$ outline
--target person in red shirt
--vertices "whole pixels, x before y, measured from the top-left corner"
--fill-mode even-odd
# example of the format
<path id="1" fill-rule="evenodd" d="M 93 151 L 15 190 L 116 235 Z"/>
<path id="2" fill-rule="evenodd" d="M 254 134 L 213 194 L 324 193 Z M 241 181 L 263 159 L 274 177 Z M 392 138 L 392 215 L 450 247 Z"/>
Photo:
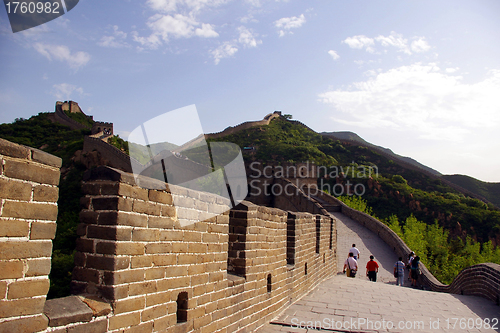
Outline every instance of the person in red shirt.
<path id="1" fill-rule="evenodd" d="M 366 267 L 366 274 L 368 277 L 370 281 L 376 282 L 378 270 L 379 268 L 378 262 L 374 261 L 374 256 L 372 255 L 370 255 L 370 261 L 367 262 Z"/>

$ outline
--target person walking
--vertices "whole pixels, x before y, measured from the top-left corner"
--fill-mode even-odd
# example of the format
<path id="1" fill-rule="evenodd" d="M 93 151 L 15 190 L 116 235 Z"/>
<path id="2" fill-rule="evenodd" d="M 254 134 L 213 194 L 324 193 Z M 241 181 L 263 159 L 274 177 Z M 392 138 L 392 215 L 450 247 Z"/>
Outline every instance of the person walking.
<path id="1" fill-rule="evenodd" d="M 408 280 L 411 281 L 411 266 L 412 262 L 415 257 L 415 252 L 411 251 L 408 257 L 408 262 L 406 268 L 407 266 L 408 274 Z"/>
<path id="2" fill-rule="evenodd" d="M 395 263 L 394 268 L 394 277 L 396 277 L 396 285 L 398 285 L 403 286 L 404 278 L 404 273 L 405 265 L 403 261 L 402 262 L 402 257 L 399 257 L 397 262 Z"/>
<path id="3" fill-rule="evenodd" d="M 352 248 L 349 251 L 349 253 L 353 253 L 353 256 L 355 260 L 359 260 L 360 256 L 360 251 L 357 249 L 355 244 L 352 244 Z"/>
<path id="4" fill-rule="evenodd" d="M 343 271 L 343 273 L 346 273 L 347 270 L 347 277 L 351 277 L 354 278 L 358 269 L 358 265 L 356 259 L 355 261 L 354 256 L 352 252 L 350 252 L 349 255 L 344 264 Z"/>
<path id="5" fill-rule="evenodd" d="M 420 273 L 419 268 L 420 257 L 418 256 L 417 256 L 412 260 L 410 273 L 411 277 L 411 282 L 412 280 L 411 286 L 416 287 L 417 287 L 417 281 Z"/>
<path id="6" fill-rule="evenodd" d="M 379 268 L 378 262 L 374 261 L 374 256 L 372 255 L 370 255 L 370 260 L 367 262 L 366 267 L 366 274 L 368 277 L 370 281 L 376 282 L 378 270 Z"/>

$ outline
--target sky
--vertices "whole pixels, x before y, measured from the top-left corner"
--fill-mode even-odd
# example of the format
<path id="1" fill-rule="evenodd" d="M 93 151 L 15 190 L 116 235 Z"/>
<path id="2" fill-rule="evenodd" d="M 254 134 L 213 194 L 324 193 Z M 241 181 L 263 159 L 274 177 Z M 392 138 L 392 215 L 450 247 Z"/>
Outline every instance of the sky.
<path id="1" fill-rule="evenodd" d="M 80 0 L 76 7 L 57 19 L 22 32 L 12 33 L 5 7 L 0 8 L 0 123 L 7 123 L 43 112 L 53 112 L 56 100 L 72 100 L 78 102 L 83 111 L 101 121 L 113 122 L 115 133 L 126 139 L 134 128 L 164 113 L 195 104 L 204 133 L 217 132 L 245 121 L 262 119 L 266 114 L 279 110 L 319 132 L 352 131 L 371 143 L 392 149 L 395 153 L 412 158 L 444 174 L 465 174 L 487 182 L 500 182 L 500 30 L 500 2 L 496 0 L 341 1 L 331 0 Z M 165 131 L 180 127 L 173 124 L 165 124 Z"/>

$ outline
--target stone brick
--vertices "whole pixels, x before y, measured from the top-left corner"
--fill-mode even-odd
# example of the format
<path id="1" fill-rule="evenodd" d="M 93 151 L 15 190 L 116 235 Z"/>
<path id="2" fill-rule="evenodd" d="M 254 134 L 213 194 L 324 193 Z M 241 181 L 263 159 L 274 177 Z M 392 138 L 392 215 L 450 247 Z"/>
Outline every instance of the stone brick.
<path id="1" fill-rule="evenodd" d="M 162 266 L 173 265 L 177 263 L 177 256 L 173 254 L 169 255 L 170 254 L 160 254 L 158 255 L 153 255 L 153 264 L 156 266 Z"/>
<path id="2" fill-rule="evenodd" d="M 162 332 L 167 330 L 167 328 L 173 327 L 176 323 L 176 314 L 174 313 L 175 314 L 170 314 L 164 317 L 155 320 L 154 323 L 154 331 L 157 332 Z"/>
<path id="3" fill-rule="evenodd" d="M 132 228 L 119 228 L 115 226 L 103 226 L 89 225 L 87 228 L 87 237 L 90 238 L 102 239 L 111 240 L 126 241 L 130 241 L 132 236 Z"/>
<path id="4" fill-rule="evenodd" d="M 112 310 L 112 308 L 110 304 L 102 299 L 97 297 L 98 296 L 90 296 L 84 297 L 80 296 L 80 298 L 93 312 L 93 316 L 96 317 L 108 315 Z"/>
<path id="5" fill-rule="evenodd" d="M 147 227 L 148 223 L 148 218 L 146 215 L 142 215 L 130 213 L 120 212 L 111 212 L 108 220 L 109 223 L 102 223 L 100 219 L 98 224 L 113 224 L 125 226 L 142 227 Z M 115 214 L 116 217 L 113 221 L 111 214 Z"/>
<path id="6" fill-rule="evenodd" d="M 146 253 L 149 254 L 172 253 L 172 244 L 167 242 L 162 242 L 160 243 L 151 243 L 146 245 Z"/>
<path id="7" fill-rule="evenodd" d="M 165 291 L 161 292 L 148 294 L 146 294 L 146 307 L 149 307 L 160 304 L 165 304 L 171 301 L 171 292 L 169 291 Z"/>
<path id="8" fill-rule="evenodd" d="M 188 277 L 178 277 L 176 278 L 161 280 L 157 282 L 157 286 L 159 291 L 164 291 L 172 289 L 189 287 L 190 283 L 190 278 Z"/>
<path id="9" fill-rule="evenodd" d="M 0 198 L 28 201 L 31 199 L 32 188 L 31 184 L 11 179 L 0 178 Z"/>
<path id="10" fill-rule="evenodd" d="M 142 297 L 138 297 L 125 299 L 116 301 L 113 304 L 114 314 L 116 315 L 122 313 L 130 312 L 139 310 L 145 308 L 145 298 L 143 295 Z"/>
<path id="11" fill-rule="evenodd" d="M 84 322 L 89 322 L 93 316 L 92 310 L 77 296 L 70 296 L 61 298 L 46 300 L 43 312 L 49 319 L 49 326 L 54 327 L 66 325 L 71 323 Z"/>
<path id="12" fill-rule="evenodd" d="M 48 186 L 42 185 L 38 185 L 33 188 L 33 200 L 35 201 L 48 202 L 57 202 L 59 197 L 59 191 L 58 187 Z"/>
<path id="13" fill-rule="evenodd" d="M 40 276 L 47 275 L 50 273 L 51 267 L 51 260 L 49 259 L 35 259 L 31 260 L 28 260 L 27 263 L 28 269 L 26 273 L 26 277 Z"/>
<path id="14" fill-rule="evenodd" d="M 75 267 L 73 270 L 72 275 L 73 280 L 78 281 L 88 282 L 95 283 L 95 284 L 99 283 L 99 273 L 97 270 L 88 268 Z"/>
<path id="15" fill-rule="evenodd" d="M 140 316 L 140 312 L 131 312 L 133 313 L 128 313 L 120 315 L 118 315 L 110 317 L 109 321 L 108 330 L 115 330 L 126 327 L 138 325 L 139 324 L 141 319 Z"/>
<path id="16" fill-rule="evenodd" d="M 183 232 L 180 230 L 161 230 L 160 233 L 160 241 L 183 241 Z"/>
<path id="17" fill-rule="evenodd" d="M 76 239 L 76 250 L 80 252 L 93 253 L 95 253 L 95 241 L 92 239 L 91 239 L 80 238 Z"/>
<path id="18" fill-rule="evenodd" d="M 154 242 L 159 240 L 160 232 L 159 230 L 145 229 L 141 229 L 135 228 L 132 233 L 132 240 L 135 241 L 143 241 Z"/>
<path id="19" fill-rule="evenodd" d="M 138 200 L 134 200 L 133 205 L 133 211 L 135 212 L 149 215 L 160 216 L 161 212 L 161 206 L 158 205 L 151 202 Z"/>
<path id="20" fill-rule="evenodd" d="M 46 279 L 40 279 L 20 281 L 16 281 L 9 284 L 7 296 L 8 299 L 15 299 L 28 297 L 41 296 L 46 296 L 50 286 L 50 282 L 48 278 Z"/>
<path id="21" fill-rule="evenodd" d="M 155 267 L 147 269 L 146 268 L 145 275 L 146 280 L 152 280 L 161 279 L 165 277 L 165 268 L 163 267 Z"/>
<path id="22" fill-rule="evenodd" d="M 25 202 L 10 201 L 6 201 L 3 208 L 2 215 L 4 217 L 10 217 L 30 219 L 44 220 L 48 220 L 55 221 L 57 218 L 58 210 L 57 205 Z"/>
<path id="23" fill-rule="evenodd" d="M 173 218 L 173 219 L 177 218 L 177 210 L 175 206 L 162 206 L 161 209 L 161 216 Z"/>
<path id="24" fill-rule="evenodd" d="M 171 205 L 172 203 L 172 195 L 169 193 L 162 191 L 153 190 L 149 190 L 149 200 L 154 202 Z"/>
<path id="25" fill-rule="evenodd" d="M 93 255 L 89 254 L 86 259 L 86 263 L 87 267 L 96 269 L 101 270 L 109 270 L 107 271 L 121 270 L 129 267 L 130 263 L 130 257 L 118 257 L 114 256 L 110 257 Z"/>
<path id="26" fill-rule="evenodd" d="M 119 185 L 119 189 L 118 193 L 119 195 L 137 199 L 145 200 L 145 201 L 149 200 L 148 197 L 148 190 L 146 189 L 140 188 L 136 186 L 132 186 L 128 184 L 120 183 Z"/>
<path id="27" fill-rule="evenodd" d="M 98 211 L 99 210 L 107 210 L 132 211 L 132 206 L 133 200 L 114 196 L 110 196 L 108 197 L 96 197 L 92 199 L 92 203 L 94 210 Z"/>
<path id="28" fill-rule="evenodd" d="M 6 241 L 4 242 L 0 242 L 0 260 L 20 259 L 31 258 L 46 257 L 50 257 L 52 253 L 52 241 Z"/>
<path id="29" fill-rule="evenodd" d="M 110 286 L 102 285 L 97 287 L 100 295 L 105 298 L 109 300 L 116 300 L 126 298 L 129 296 L 128 291 L 129 289 L 128 285 Z"/>
<path id="30" fill-rule="evenodd" d="M 59 169 L 60 168 L 62 164 L 62 160 L 61 158 L 48 153 L 38 149 L 30 147 L 31 153 L 31 159 L 34 161 L 51 166 L 52 166 Z"/>
<path id="31" fill-rule="evenodd" d="M 104 272 L 104 283 L 108 285 L 117 285 L 127 283 L 137 282 L 144 281 L 145 273 L 143 269 L 135 269 L 137 270 L 114 271 L 109 271 Z"/>
<path id="32" fill-rule="evenodd" d="M 145 253 L 145 245 L 141 243 L 127 242 L 103 242 L 105 241 L 97 243 L 96 248 L 96 252 L 102 254 L 128 255 L 141 255 Z"/>
<path id="33" fill-rule="evenodd" d="M 60 172 L 58 168 L 44 166 L 38 163 L 27 161 L 13 160 L 5 160 L 4 171 L 4 175 L 10 178 L 20 179 L 24 180 L 33 181 L 42 184 L 59 185 Z"/>
<path id="34" fill-rule="evenodd" d="M 8 219 L 0 218 L 0 237 L 27 237 L 29 234 L 29 222 L 21 220 L 15 219 Z"/>
<path id="35" fill-rule="evenodd" d="M 85 210 L 80 211 L 79 215 L 80 221 L 81 223 L 88 224 L 97 224 L 99 213 L 89 210 Z"/>
<path id="36" fill-rule="evenodd" d="M 133 283 L 129 284 L 129 295 L 132 296 L 144 295 L 154 293 L 157 291 L 156 281 L 143 281 L 145 282 Z"/>
<path id="37" fill-rule="evenodd" d="M 142 312 L 141 317 L 143 322 L 144 322 L 156 319 L 164 316 L 167 315 L 167 306 L 164 304 L 160 305 L 159 305 L 149 308 L 148 308 Z"/>
<path id="38" fill-rule="evenodd" d="M 30 158 L 30 150 L 28 147 L 17 144 L 0 138 L 0 155 L 10 156 L 10 157 L 27 159 Z"/>
<path id="39" fill-rule="evenodd" d="M 171 229 L 174 227 L 174 222 L 175 222 L 172 218 L 168 217 L 149 216 L 148 223 L 148 227 L 150 228 Z"/>
<path id="40" fill-rule="evenodd" d="M 172 277 L 177 277 L 186 276 L 188 273 L 188 266 L 172 266 L 166 268 L 166 276 L 167 278 Z"/>
<path id="41" fill-rule="evenodd" d="M 19 332 L 37 332 L 44 331 L 48 326 L 48 318 L 43 315 L 32 316 L 34 317 L 21 318 L 3 322 L 0 323 L 0 332 L 10 333 Z"/>
<path id="42" fill-rule="evenodd" d="M 151 267 L 152 265 L 152 260 L 153 260 L 152 256 L 133 256 L 131 260 L 131 267 L 132 269 L 136 268 L 147 267 Z"/>
<path id="43" fill-rule="evenodd" d="M 76 326 L 72 326 L 67 328 L 67 333 L 80 333 L 107 332 L 108 330 L 108 320 L 106 319 L 100 319 L 102 320 L 98 320 L 91 322 L 87 323 L 83 323 Z"/>
<path id="44" fill-rule="evenodd" d="M 0 300 L 0 318 L 5 318 L 17 316 L 32 315 L 41 314 L 45 303 L 45 297 L 37 297 L 35 298 L 26 298 L 10 300 Z"/>
<path id="45" fill-rule="evenodd" d="M 38 222 L 32 222 L 30 235 L 30 239 L 36 240 L 41 239 L 54 239 L 56 232 L 56 228 L 57 226 L 56 222 L 50 222 L 46 223 Z"/>

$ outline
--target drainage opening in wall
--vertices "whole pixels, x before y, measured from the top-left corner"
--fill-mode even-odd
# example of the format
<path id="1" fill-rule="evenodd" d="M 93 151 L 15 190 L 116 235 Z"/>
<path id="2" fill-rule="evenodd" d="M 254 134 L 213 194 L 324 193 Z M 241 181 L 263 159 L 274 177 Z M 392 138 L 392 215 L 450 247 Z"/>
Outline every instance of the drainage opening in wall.
<path id="1" fill-rule="evenodd" d="M 269 294 L 272 290 L 272 278 L 271 274 L 268 274 L 267 277 L 267 291 Z"/>
<path id="2" fill-rule="evenodd" d="M 326 256 L 324 252 L 323 257 L 323 262 L 325 265 L 326 261 Z"/>
<path id="3" fill-rule="evenodd" d="M 305 263 L 305 275 L 309 274 L 308 273 L 307 267 L 307 263 Z"/>
<path id="4" fill-rule="evenodd" d="M 177 323 L 180 323 L 187 322 L 188 299 L 188 293 L 186 292 L 181 292 L 178 294 L 177 301 Z"/>

